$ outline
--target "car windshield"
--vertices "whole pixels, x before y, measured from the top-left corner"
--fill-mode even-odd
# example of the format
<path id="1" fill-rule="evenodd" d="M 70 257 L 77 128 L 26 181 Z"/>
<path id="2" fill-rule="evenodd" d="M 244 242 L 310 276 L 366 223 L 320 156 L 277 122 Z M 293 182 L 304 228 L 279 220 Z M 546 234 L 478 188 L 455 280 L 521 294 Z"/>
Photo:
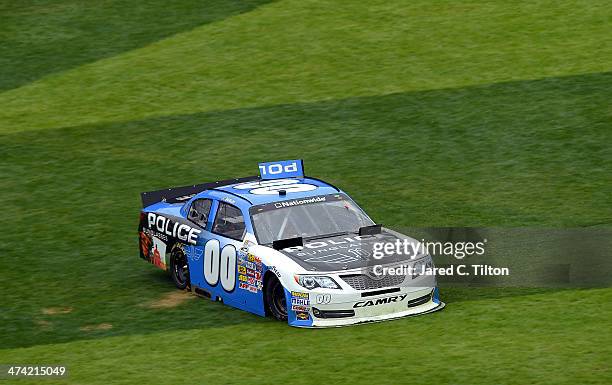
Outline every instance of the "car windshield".
<path id="1" fill-rule="evenodd" d="M 253 206 L 250 210 L 257 238 L 260 244 L 269 244 L 276 240 L 298 237 L 308 238 L 319 237 L 337 234 L 356 232 L 362 227 L 375 224 L 350 198 L 343 194 L 332 194 L 306 198 L 275 202 L 263 205 Z"/>

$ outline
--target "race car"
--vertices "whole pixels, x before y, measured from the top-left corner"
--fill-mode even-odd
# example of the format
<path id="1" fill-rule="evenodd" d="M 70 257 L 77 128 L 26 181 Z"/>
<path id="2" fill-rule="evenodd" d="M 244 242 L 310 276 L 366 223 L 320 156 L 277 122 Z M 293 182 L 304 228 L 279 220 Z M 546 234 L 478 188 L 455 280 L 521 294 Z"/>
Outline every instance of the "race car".
<path id="1" fill-rule="evenodd" d="M 433 267 L 431 256 L 424 253 L 410 255 L 391 255 L 375 258 L 373 252 L 374 245 L 413 239 L 377 224 L 342 190 L 319 179 L 305 176 L 302 160 L 259 163 L 261 175 L 141 193 L 143 208 L 139 217 L 140 257 L 169 272 L 176 287 L 261 316 L 270 316 L 296 327 L 332 327 L 390 319 L 432 312 L 443 308 L 434 277 L 417 273 L 417 267 Z M 412 267 L 412 274 L 393 274 L 393 267 Z"/>

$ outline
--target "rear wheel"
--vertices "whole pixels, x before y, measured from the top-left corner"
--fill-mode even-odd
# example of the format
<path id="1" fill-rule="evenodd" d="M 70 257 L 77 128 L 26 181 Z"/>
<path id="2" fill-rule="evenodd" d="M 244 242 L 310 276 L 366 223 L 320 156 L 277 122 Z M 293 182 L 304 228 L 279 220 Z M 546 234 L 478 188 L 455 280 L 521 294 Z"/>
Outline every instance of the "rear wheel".
<path id="1" fill-rule="evenodd" d="M 284 288 L 275 275 L 271 275 L 265 286 L 265 293 L 266 305 L 268 313 L 278 320 L 283 321 L 287 321 L 287 306 Z"/>
<path id="2" fill-rule="evenodd" d="M 173 280 L 177 288 L 183 290 L 187 289 L 189 285 L 189 273 L 187 259 L 183 251 L 180 247 L 175 247 L 171 253 L 170 268 L 170 273 Z"/>

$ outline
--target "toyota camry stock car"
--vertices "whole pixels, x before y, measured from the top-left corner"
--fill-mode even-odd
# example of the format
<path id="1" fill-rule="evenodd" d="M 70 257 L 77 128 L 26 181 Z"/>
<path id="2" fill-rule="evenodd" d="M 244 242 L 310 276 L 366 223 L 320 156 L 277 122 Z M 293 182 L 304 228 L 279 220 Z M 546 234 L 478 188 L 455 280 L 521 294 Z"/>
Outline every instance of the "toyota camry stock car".
<path id="1" fill-rule="evenodd" d="M 188 289 L 197 294 L 261 316 L 269 315 L 298 327 L 317 327 L 338 326 L 389 319 L 431 312 L 443 308 L 434 277 L 414 273 L 417 266 L 433 266 L 430 255 L 390 255 L 379 259 L 373 258 L 372 245 L 411 238 L 376 224 L 365 213 L 346 193 L 334 186 L 312 177 L 304 177 L 302 160 L 260 163 L 260 176 L 235 179 L 142 193 L 143 206 L 139 223 L 140 256 L 160 268 L 168 271 L 178 289 Z M 383 274 L 383 267 L 410 265 L 415 267 L 411 275 Z"/>

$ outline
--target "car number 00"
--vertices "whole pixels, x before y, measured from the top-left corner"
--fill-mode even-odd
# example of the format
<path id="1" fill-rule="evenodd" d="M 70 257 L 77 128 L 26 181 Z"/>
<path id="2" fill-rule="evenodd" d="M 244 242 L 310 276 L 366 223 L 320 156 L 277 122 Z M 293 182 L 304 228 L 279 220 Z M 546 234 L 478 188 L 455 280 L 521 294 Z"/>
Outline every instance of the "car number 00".
<path id="1" fill-rule="evenodd" d="M 236 277 L 236 248 L 229 244 L 220 249 L 220 244 L 218 240 L 212 239 L 206 243 L 204 250 L 204 278 L 209 285 L 214 286 L 220 281 L 223 289 L 229 292 L 233 291 L 235 287 Z"/>

